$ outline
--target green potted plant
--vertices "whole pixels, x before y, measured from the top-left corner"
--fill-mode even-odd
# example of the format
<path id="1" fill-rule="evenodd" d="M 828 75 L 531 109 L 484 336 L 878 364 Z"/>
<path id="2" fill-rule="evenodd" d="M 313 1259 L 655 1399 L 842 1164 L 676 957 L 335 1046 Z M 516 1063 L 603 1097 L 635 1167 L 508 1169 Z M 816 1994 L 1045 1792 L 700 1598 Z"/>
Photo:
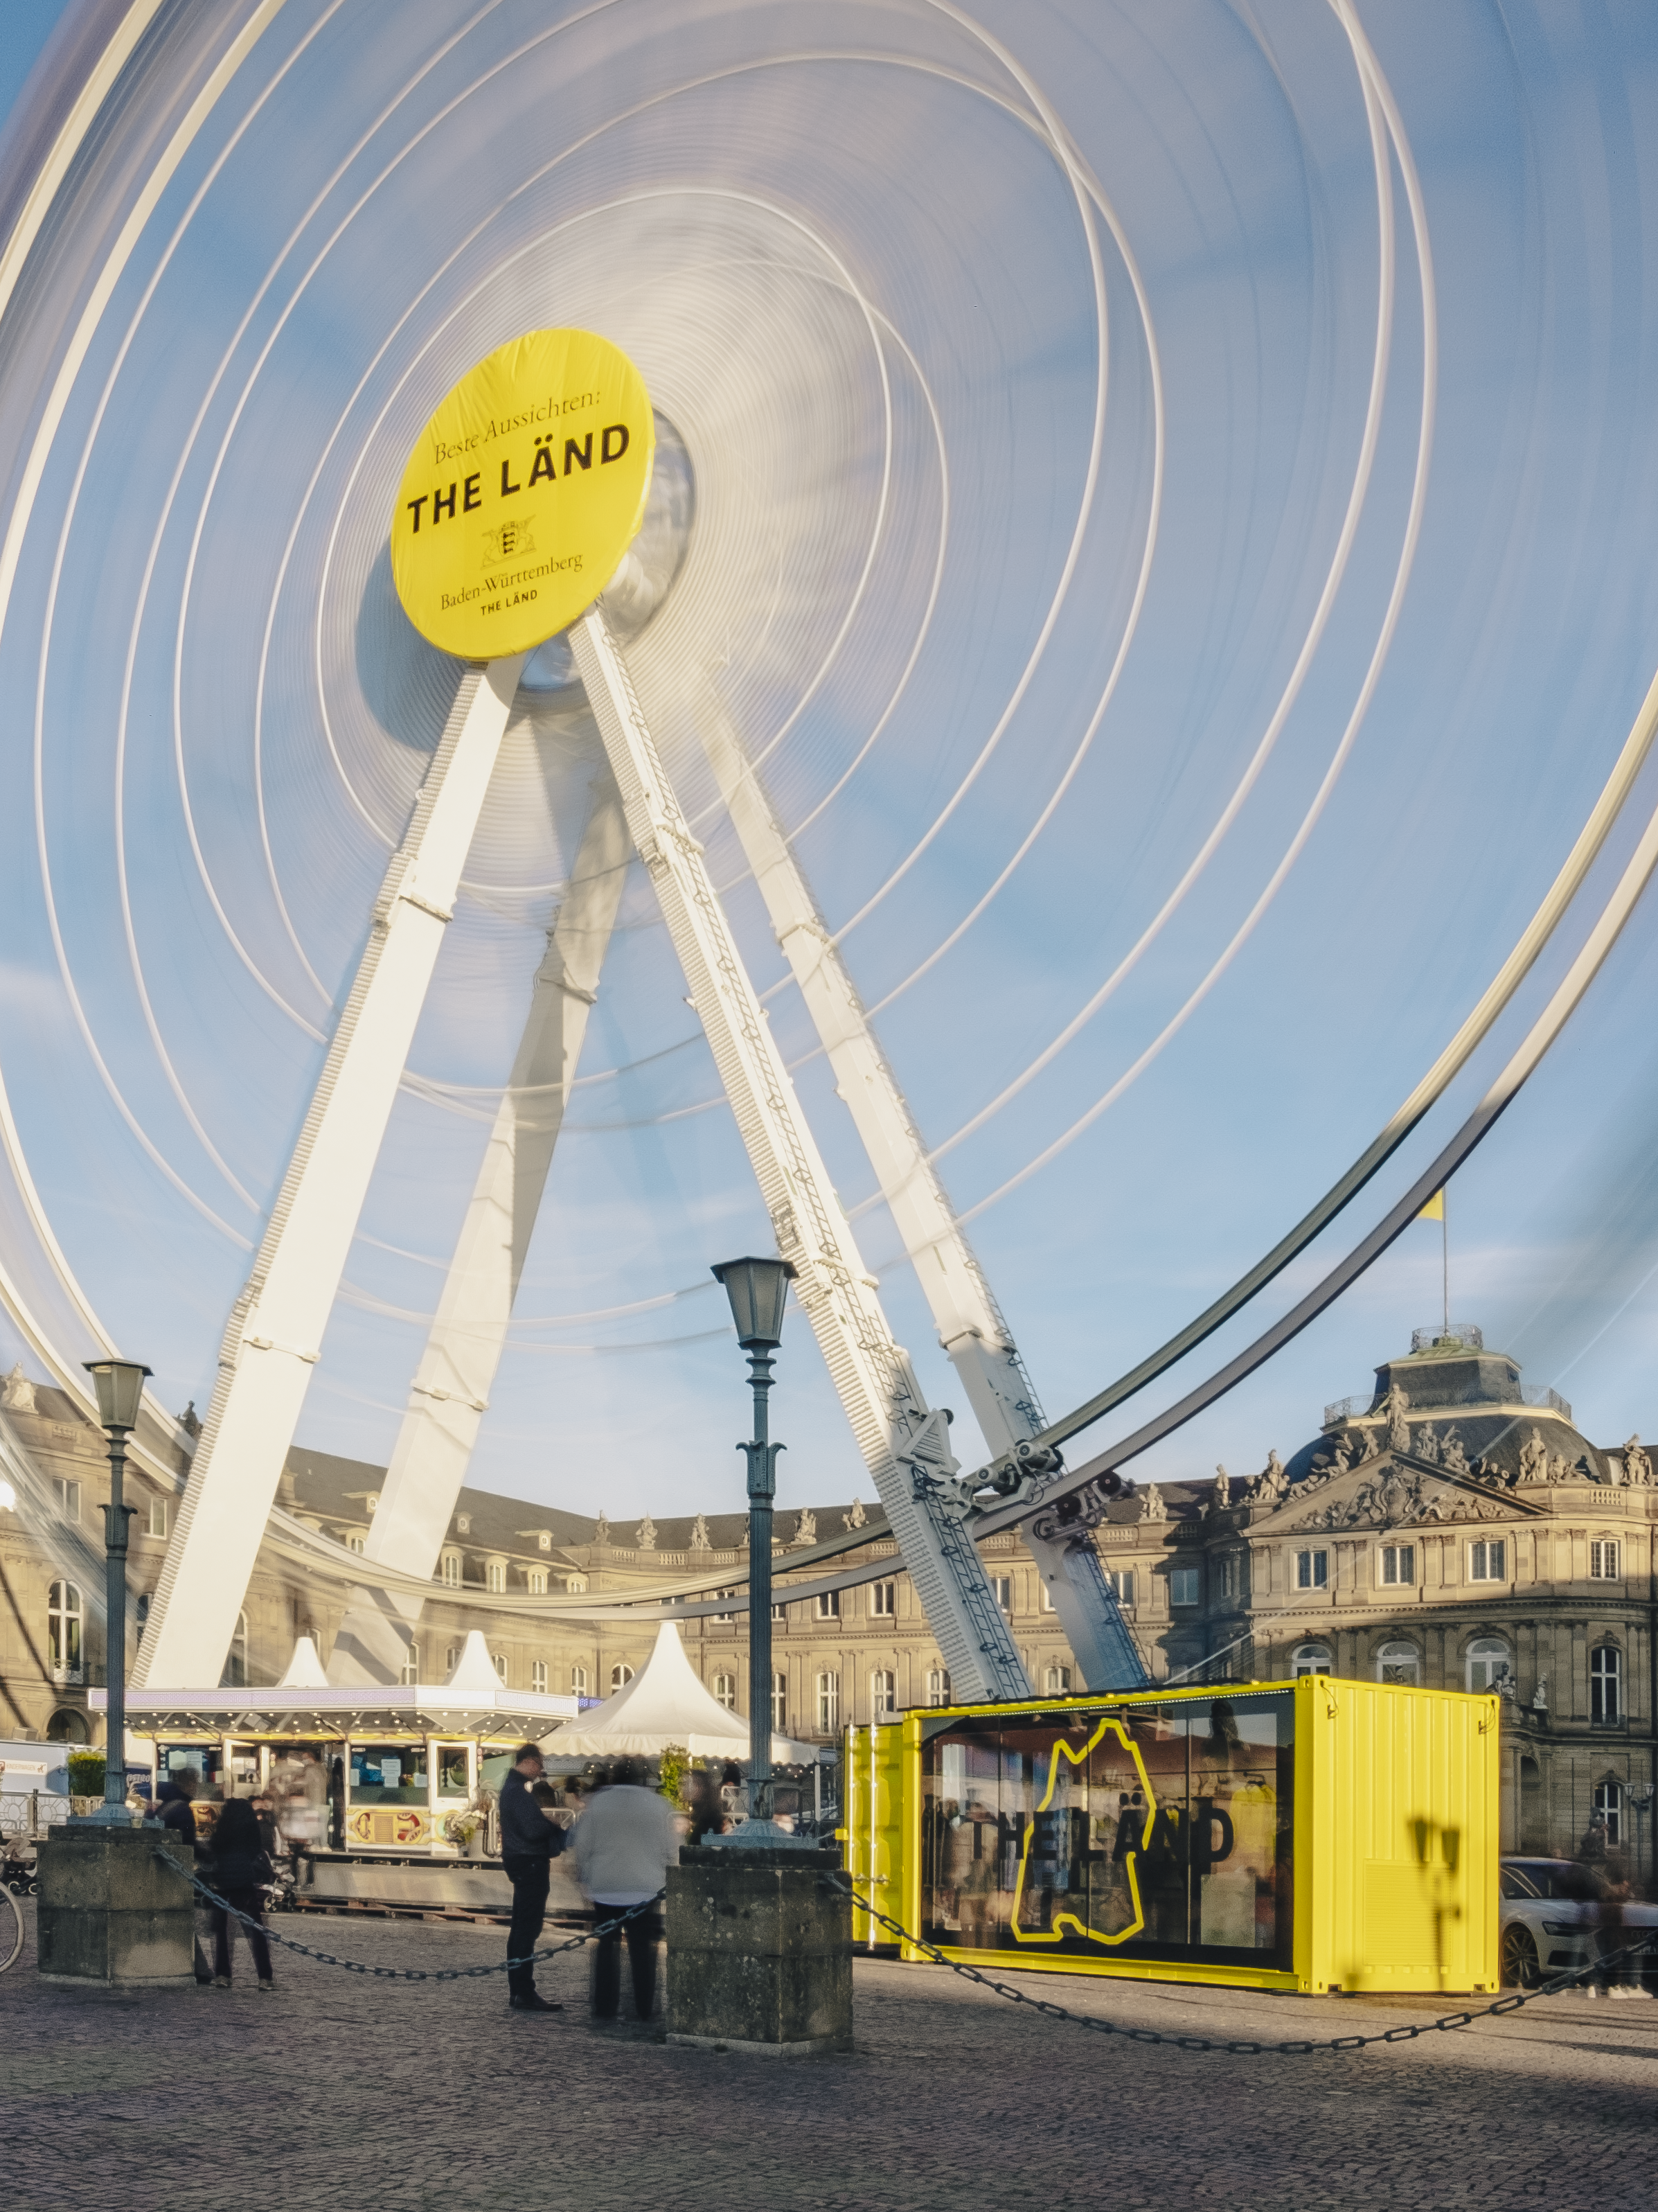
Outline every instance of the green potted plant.
<path id="1" fill-rule="evenodd" d="M 106 1757 L 102 1752 L 84 1749 L 70 1752 L 67 1762 L 72 1814 L 82 1817 L 97 1811 L 104 1802 L 106 1781 Z"/>

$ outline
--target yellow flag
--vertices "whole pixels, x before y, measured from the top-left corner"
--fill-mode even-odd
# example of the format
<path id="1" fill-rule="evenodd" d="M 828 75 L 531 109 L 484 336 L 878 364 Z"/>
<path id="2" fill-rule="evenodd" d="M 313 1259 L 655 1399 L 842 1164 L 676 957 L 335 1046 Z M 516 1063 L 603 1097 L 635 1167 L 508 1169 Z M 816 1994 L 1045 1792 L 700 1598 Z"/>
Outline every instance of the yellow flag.
<path id="1" fill-rule="evenodd" d="M 1420 1210 L 1416 1219 L 1443 1221 L 1445 1218 L 1445 1193 L 1442 1187 Z"/>

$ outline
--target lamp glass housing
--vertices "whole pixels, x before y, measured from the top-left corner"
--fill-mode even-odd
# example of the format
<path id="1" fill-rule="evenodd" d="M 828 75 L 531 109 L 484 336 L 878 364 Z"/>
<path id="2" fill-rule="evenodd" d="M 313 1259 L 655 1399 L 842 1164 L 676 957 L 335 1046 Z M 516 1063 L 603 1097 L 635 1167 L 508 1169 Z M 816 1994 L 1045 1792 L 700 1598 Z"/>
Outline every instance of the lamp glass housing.
<path id="1" fill-rule="evenodd" d="M 715 1266 L 711 1272 L 726 1290 L 738 1342 L 746 1350 L 774 1350 L 780 1342 L 788 1284 L 797 1273 L 792 1264 L 779 1259 L 749 1256 Z"/>
<path id="2" fill-rule="evenodd" d="M 111 1358 L 82 1363 L 95 1382 L 100 1426 L 106 1430 L 132 1431 L 137 1424 L 144 1381 L 153 1373 L 149 1368 L 138 1363 Z"/>

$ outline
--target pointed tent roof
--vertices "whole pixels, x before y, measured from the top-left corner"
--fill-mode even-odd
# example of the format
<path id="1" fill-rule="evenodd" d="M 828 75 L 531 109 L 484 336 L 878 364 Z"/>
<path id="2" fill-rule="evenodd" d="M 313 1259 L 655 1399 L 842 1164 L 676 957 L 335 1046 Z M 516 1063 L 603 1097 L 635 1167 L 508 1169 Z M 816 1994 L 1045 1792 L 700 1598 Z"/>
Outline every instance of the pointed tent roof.
<path id="1" fill-rule="evenodd" d="M 329 1686 L 327 1674 L 313 1638 L 307 1634 L 296 1638 L 286 1672 L 276 1686 L 284 1689 L 325 1688 Z"/>
<path id="2" fill-rule="evenodd" d="M 542 1740 L 549 1753 L 590 1756 L 656 1756 L 669 1744 L 683 1746 L 691 1757 L 744 1760 L 750 1751 L 748 1728 L 738 1715 L 720 1705 L 697 1677 L 684 1651 L 676 1621 L 661 1622 L 653 1651 L 645 1667 L 609 1699 Z M 779 1765 L 811 1765 L 818 1758 L 817 1747 L 773 1734 L 772 1759 Z"/>

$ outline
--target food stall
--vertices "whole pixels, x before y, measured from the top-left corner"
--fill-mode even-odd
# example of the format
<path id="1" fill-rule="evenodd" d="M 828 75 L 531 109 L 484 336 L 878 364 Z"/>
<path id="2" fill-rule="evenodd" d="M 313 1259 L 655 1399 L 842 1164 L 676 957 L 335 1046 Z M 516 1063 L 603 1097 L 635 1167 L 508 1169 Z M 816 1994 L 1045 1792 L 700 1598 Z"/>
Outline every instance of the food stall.
<path id="1" fill-rule="evenodd" d="M 574 1698 L 507 1690 L 478 1638 L 470 1639 L 449 1681 L 446 1685 L 331 1686 L 307 1638 L 278 1686 L 178 1690 L 150 1686 L 128 1691 L 129 1762 L 150 1767 L 150 1796 L 187 1767 L 197 1775 L 197 1824 L 205 1832 L 227 1797 L 269 1796 L 294 1860 L 296 1903 L 319 1905 L 355 1903 L 420 1911 L 509 1911 L 510 1886 L 492 1853 L 495 1802 L 515 1749 L 577 1714 Z"/>

